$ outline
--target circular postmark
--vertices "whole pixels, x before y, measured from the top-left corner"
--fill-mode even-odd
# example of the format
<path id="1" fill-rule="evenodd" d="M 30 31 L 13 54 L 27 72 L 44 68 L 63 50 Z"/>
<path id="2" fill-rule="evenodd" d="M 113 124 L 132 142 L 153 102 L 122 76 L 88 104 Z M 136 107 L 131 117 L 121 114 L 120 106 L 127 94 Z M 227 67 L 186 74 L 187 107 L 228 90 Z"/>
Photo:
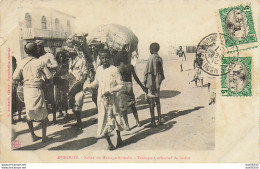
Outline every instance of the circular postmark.
<path id="1" fill-rule="evenodd" d="M 199 57 L 202 61 L 200 64 L 201 69 L 208 74 L 214 76 L 221 76 L 221 75 L 229 73 L 235 66 L 239 55 L 238 48 L 235 44 L 234 42 L 229 36 L 219 33 L 212 33 L 203 38 L 199 43 L 197 47 L 196 56 L 197 57 Z M 221 70 L 222 60 L 223 57 L 228 57 L 233 58 L 233 62 L 232 63 L 227 70 L 223 71 Z M 225 39 L 227 39 L 234 44 L 232 47 L 226 47 L 225 43 Z"/>

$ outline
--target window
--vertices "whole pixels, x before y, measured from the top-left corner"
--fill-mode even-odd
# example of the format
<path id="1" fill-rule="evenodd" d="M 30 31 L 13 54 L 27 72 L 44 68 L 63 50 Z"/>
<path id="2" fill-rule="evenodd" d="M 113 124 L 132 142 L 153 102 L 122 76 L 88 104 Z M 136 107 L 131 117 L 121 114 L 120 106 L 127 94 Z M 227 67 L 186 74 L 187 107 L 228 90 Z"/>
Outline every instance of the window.
<path id="1" fill-rule="evenodd" d="M 71 27 L 69 19 L 67 22 L 67 31 L 69 35 L 71 32 Z"/>
<path id="2" fill-rule="evenodd" d="M 55 21 L 55 31 L 59 31 L 60 30 L 60 26 L 59 19 L 56 18 Z"/>
<path id="3" fill-rule="evenodd" d="M 47 21 L 45 16 L 42 16 L 41 22 L 42 24 L 42 29 L 47 29 Z"/>
<path id="4" fill-rule="evenodd" d="M 28 13 L 26 13 L 25 16 L 25 24 L 26 28 L 31 28 L 32 27 L 32 23 L 30 14 Z"/>

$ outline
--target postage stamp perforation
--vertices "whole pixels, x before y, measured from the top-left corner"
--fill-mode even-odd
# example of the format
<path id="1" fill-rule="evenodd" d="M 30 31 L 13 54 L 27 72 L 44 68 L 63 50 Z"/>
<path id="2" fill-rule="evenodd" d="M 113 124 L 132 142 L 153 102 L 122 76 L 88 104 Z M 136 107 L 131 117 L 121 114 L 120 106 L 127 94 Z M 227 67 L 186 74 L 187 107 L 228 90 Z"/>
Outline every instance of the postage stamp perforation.
<path id="1" fill-rule="evenodd" d="M 253 13 L 251 7 L 251 3 L 246 3 L 240 5 L 224 8 L 218 9 L 215 14 L 216 15 L 218 31 L 228 36 L 226 37 L 225 36 L 226 43 L 226 47 L 230 47 L 233 45 L 237 45 L 241 47 L 239 48 L 248 48 L 252 47 L 252 43 L 254 47 L 256 42 L 258 46 L 256 32 L 254 26 L 254 19 Z M 229 43 L 229 39 L 226 38 L 229 37 L 231 38 L 236 42 L 234 43 Z"/>
<path id="2" fill-rule="evenodd" d="M 229 73 L 221 76 L 221 90 L 222 96 L 241 96 L 245 97 L 252 96 L 253 91 L 252 88 L 252 78 L 253 80 L 252 73 L 252 67 L 253 63 L 252 60 L 252 56 L 248 55 L 244 57 L 239 57 L 236 66 L 236 68 Z M 222 63 L 221 67 L 222 71 L 226 71 L 224 70 L 229 67 L 228 66 L 232 64 L 232 60 L 228 57 L 224 57 L 222 60 L 223 65 Z"/>
<path id="3" fill-rule="evenodd" d="M 250 53 L 251 57 L 251 92 L 253 97 L 256 93 L 256 91 L 254 87 L 255 85 L 256 87 L 255 81 L 256 83 L 256 77 L 254 73 L 252 72 L 255 72 L 255 65 L 254 58 L 252 53 Z"/>

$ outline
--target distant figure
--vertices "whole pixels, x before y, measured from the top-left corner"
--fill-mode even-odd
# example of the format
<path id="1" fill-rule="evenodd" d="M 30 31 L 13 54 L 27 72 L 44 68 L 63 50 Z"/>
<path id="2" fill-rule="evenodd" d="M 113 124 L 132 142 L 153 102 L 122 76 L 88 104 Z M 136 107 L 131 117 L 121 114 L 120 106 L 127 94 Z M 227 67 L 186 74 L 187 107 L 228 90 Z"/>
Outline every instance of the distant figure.
<path id="1" fill-rule="evenodd" d="M 165 78 L 164 76 L 163 63 L 162 59 L 158 54 L 160 47 L 158 43 L 152 43 L 150 46 L 150 52 L 151 54 L 148 60 L 145 71 L 144 76 L 144 84 L 148 89 L 147 99 L 149 104 L 151 117 L 151 122 L 150 126 L 152 127 L 156 126 L 154 114 L 154 110 L 155 104 L 156 104 L 158 116 L 158 125 L 162 124 L 161 118 L 161 114 L 160 95 L 160 86 L 162 82 Z"/>
<path id="2" fill-rule="evenodd" d="M 194 60 L 193 65 L 193 66 L 195 70 L 198 65 L 198 56 L 196 56 Z M 200 55 L 201 55 L 201 54 L 200 53 Z"/>
<path id="3" fill-rule="evenodd" d="M 118 68 L 120 73 L 122 77 L 123 84 L 123 88 L 124 89 L 119 92 L 119 107 L 122 112 L 123 116 L 126 126 L 126 130 L 130 130 L 129 123 L 128 124 L 127 110 L 129 106 L 132 110 L 135 118 L 137 127 L 140 127 L 141 125 L 138 117 L 137 110 L 135 106 L 135 96 L 133 91 L 132 76 L 133 76 L 136 82 L 137 82 L 144 92 L 147 92 L 147 88 L 145 88 L 139 79 L 134 69 L 134 66 L 128 61 L 127 52 L 123 50 L 124 51 L 119 51 L 115 57 L 114 58 L 114 65 Z"/>
<path id="4" fill-rule="evenodd" d="M 177 50 L 177 54 L 175 55 L 178 55 L 179 59 L 180 66 L 181 70 L 182 73 L 183 69 L 184 58 L 186 62 L 186 57 L 185 53 L 182 49 L 182 45 L 181 47 L 180 45 L 179 50 Z"/>
<path id="5" fill-rule="evenodd" d="M 29 43 L 24 46 L 25 50 L 29 57 L 24 58 L 16 69 L 13 75 L 14 80 L 23 80 L 24 86 L 23 88 L 25 108 L 26 108 L 27 123 L 29 127 L 33 141 L 38 141 L 41 137 L 35 136 L 33 125 L 33 121 L 40 121 L 42 122 L 42 142 L 46 142 L 50 140 L 46 135 L 48 116 L 47 107 L 42 86 L 44 80 L 53 78 L 53 76 L 43 61 L 37 58 L 37 43 Z"/>
<path id="6" fill-rule="evenodd" d="M 208 91 L 210 95 L 209 104 L 210 105 L 214 105 L 216 101 L 216 79 L 215 81 L 216 77 L 212 76 L 209 76 L 208 74 Z"/>
<path id="7" fill-rule="evenodd" d="M 202 57 L 201 59 L 201 55 L 199 52 L 198 56 L 194 62 L 196 63 L 194 65 L 196 66 L 195 71 L 194 77 L 193 80 L 190 81 L 189 84 L 194 81 L 196 86 L 197 86 L 197 81 L 200 81 L 201 82 L 201 86 L 203 86 L 203 78 L 204 80 L 203 76 L 203 72 L 201 68 L 203 61 Z"/>
<path id="8" fill-rule="evenodd" d="M 108 143 L 108 149 L 111 150 L 115 149 L 114 145 L 113 145 L 109 135 L 115 129 L 117 133 L 117 147 L 122 146 L 122 139 L 120 133 L 124 128 L 120 112 L 118 109 L 118 100 L 116 96 L 117 92 L 122 91 L 122 78 L 119 72 L 118 68 L 110 64 L 111 62 L 111 58 L 109 50 L 103 48 L 99 53 L 102 65 L 97 68 L 95 79 L 92 83 L 85 83 L 83 87 L 85 91 L 89 90 L 94 89 L 98 86 L 98 124 L 97 135 L 100 137 L 104 135 Z"/>

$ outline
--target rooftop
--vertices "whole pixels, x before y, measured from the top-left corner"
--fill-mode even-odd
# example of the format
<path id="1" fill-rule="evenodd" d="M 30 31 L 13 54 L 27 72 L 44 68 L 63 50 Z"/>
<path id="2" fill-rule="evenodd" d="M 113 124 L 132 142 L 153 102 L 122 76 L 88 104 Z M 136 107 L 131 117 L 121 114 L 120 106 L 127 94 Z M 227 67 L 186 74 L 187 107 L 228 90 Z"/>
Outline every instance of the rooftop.
<path id="1" fill-rule="evenodd" d="M 61 14 L 72 18 L 75 19 L 76 17 L 66 13 L 60 11 L 55 9 L 44 7 L 18 7 L 21 9 L 27 8 L 31 9 L 35 9 L 48 10 L 53 12 L 60 13 Z"/>

